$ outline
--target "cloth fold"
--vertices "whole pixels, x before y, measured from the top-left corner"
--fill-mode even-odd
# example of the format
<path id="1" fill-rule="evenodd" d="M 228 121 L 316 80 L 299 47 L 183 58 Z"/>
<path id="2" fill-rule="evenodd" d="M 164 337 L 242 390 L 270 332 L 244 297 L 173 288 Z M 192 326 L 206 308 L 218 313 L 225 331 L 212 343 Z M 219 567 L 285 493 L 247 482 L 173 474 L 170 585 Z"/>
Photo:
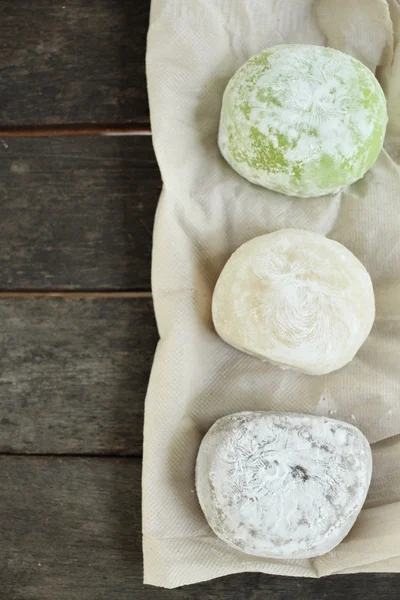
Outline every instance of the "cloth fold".
<path id="1" fill-rule="evenodd" d="M 293 0 L 290 4 L 276 0 L 153 0 L 148 38 L 147 73 L 154 148 L 163 179 L 163 189 L 158 206 L 154 231 L 152 281 L 156 317 L 160 335 L 145 404 L 143 487 L 143 539 L 145 583 L 171 588 L 242 571 L 317 577 L 334 573 L 400 570 L 400 276 L 400 166 L 400 112 L 398 100 L 400 92 L 400 6 L 396 0 Z M 217 418 L 241 410 L 297 411 L 329 416 L 356 424 L 373 444 L 374 466 L 373 479 L 367 502 L 349 536 L 332 552 L 313 560 L 283 561 L 250 557 L 225 545 L 210 531 L 198 504 L 194 487 L 195 458 L 202 436 Z M 355 56 L 376 73 L 387 96 L 389 115 L 386 150 L 362 180 L 334 195 L 313 199 L 292 199 L 243 181 L 223 160 L 216 145 L 222 93 L 230 77 L 251 55 L 279 43 L 326 44 Z M 211 297 L 216 280 L 226 260 L 238 246 L 257 235 L 288 227 L 310 229 L 342 242 L 364 263 L 373 280 L 377 303 L 377 318 L 371 334 L 353 361 L 340 371 L 319 378 L 268 365 L 227 346 L 214 332 L 211 317 Z"/>

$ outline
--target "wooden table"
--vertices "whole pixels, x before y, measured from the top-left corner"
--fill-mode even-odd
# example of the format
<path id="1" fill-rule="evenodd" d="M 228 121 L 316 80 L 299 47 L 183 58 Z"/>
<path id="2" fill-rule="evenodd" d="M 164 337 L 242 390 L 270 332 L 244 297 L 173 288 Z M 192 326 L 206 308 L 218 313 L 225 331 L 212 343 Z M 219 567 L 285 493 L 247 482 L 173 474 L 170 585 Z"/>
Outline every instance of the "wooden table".
<path id="1" fill-rule="evenodd" d="M 400 574 L 363 574 L 318 580 L 285 578 L 253 574 L 238 575 L 172 591 L 142 585 L 140 490 L 143 408 L 145 392 L 157 336 L 150 291 L 150 260 L 153 217 L 162 183 L 152 149 L 145 81 L 144 57 L 150 0 L 2 0 L 0 10 L 0 182 L 2 217 L 0 223 L 0 340 L 2 350 L 0 360 L 0 600 L 128 600 L 134 599 L 297 600 L 399 598 Z"/>

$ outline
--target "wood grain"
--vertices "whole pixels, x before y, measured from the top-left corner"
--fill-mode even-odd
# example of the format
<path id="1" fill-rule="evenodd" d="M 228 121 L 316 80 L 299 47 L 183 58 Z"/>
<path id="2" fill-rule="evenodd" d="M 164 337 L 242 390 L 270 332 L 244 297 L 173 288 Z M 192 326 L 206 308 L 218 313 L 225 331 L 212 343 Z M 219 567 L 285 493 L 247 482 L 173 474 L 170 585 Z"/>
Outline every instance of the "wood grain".
<path id="1" fill-rule="evenodd" d="M 75 123 L 113 123 L 136 122 L 148 123 L 148 109 L 145 76 L 145 51 L 149 14 L 150 0 L 42 0 L 1 0 L 0 88 L 0 126 L 15 125 Z"/>
<path id="2" fill-rule="evenodd" d="M 157 334 L 151 299 L 146 298 L 130 299 L 42 299 L 0 299 L 0 302 L 0 418 L 0 453 L 141 455 L 144 399 L 157 338 Z"/>
<path id="3" fill-rule="evenodd" d="M 0 145 L 0 188 L 2 217 L 0 221 L 0 290 L 149 290 L 153 219 L 161 187 L 160 177 L 149 137 L 95 137 L 87 138 L 11 139 Z"/>
<path id="4" fill-rule="evenodd" d="M 173 590 L 157 588 L 142 585 L 142 566 L 140 500 L 141 478 L 140 459 L 91 459 L 44 457 L 1 457 L 0 462 L 0 526 L 2 534 L 0 549 L 0 574 L 2 599 L 17 600 L 231 600 L 374 600 L 379 599 L 398 600 L 399 574 L 368 574 L 332 577 L 319 580 L 249 574 L 240 574 Z"/>

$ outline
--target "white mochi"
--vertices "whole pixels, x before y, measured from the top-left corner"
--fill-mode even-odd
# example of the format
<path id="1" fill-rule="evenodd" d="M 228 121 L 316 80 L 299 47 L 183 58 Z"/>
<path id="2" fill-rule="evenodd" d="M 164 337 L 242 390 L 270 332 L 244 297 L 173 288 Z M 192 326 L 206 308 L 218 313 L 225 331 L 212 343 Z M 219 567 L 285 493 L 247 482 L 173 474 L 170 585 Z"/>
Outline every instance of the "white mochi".
<path id="1" fill-rule="evenodd" d="M 314 375 L 325 374 L 343 367 L 352 359 L 369 334 L 374 321 L 375 307 L 373 288 L 369 274 L 359 260 L 344 246 L 319 234 L 304 230 L 286 229 L 255 238 L 241 246 L 230 258 L 221 272 L 214 291 L 212 303 L 212 315 L 216 330 L 224 341 L 243 351 L 283 367 L 288 367 Z"/>
<path id="2" fill-rule="evenodd" d="M 211 428 L 203 439 L 198 453 L 196 467 L 196 487 L 200 505 L 209 524 L 217 536 L 231 546 L 248 554 L 264 557 L 287 559 L 316 557 L 333 549 L 350 531 L 364 503 L 371 479 L 372 461 L 370 446 L 362 433 L 352 425 L 328 418 L 290 413 L 242 412 L 221 418 Z"/>

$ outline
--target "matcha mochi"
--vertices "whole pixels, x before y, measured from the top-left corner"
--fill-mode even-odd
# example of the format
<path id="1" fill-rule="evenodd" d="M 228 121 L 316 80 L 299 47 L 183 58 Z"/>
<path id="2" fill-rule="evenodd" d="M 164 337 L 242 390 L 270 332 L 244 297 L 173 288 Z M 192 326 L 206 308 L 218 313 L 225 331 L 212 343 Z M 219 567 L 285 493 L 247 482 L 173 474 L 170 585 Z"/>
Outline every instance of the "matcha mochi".
<path id="1" fill-rule="evenodd" d="M 361 178 L 374 162 L 381 151 L 387 122 L 386 100 L 381 87 L 371 71 L 360 62 L 348 55 L 330 48 L 308 45 L 281 45 L 270 48 L 251 58 L 238 70 L 227 85 L 223 100 L 219 132 L 219 144 L 221 152 L 233 169 L 251 182 L 291 196 L 310 197 L 337 192 L 342 186 L 350 184 Z"/>

